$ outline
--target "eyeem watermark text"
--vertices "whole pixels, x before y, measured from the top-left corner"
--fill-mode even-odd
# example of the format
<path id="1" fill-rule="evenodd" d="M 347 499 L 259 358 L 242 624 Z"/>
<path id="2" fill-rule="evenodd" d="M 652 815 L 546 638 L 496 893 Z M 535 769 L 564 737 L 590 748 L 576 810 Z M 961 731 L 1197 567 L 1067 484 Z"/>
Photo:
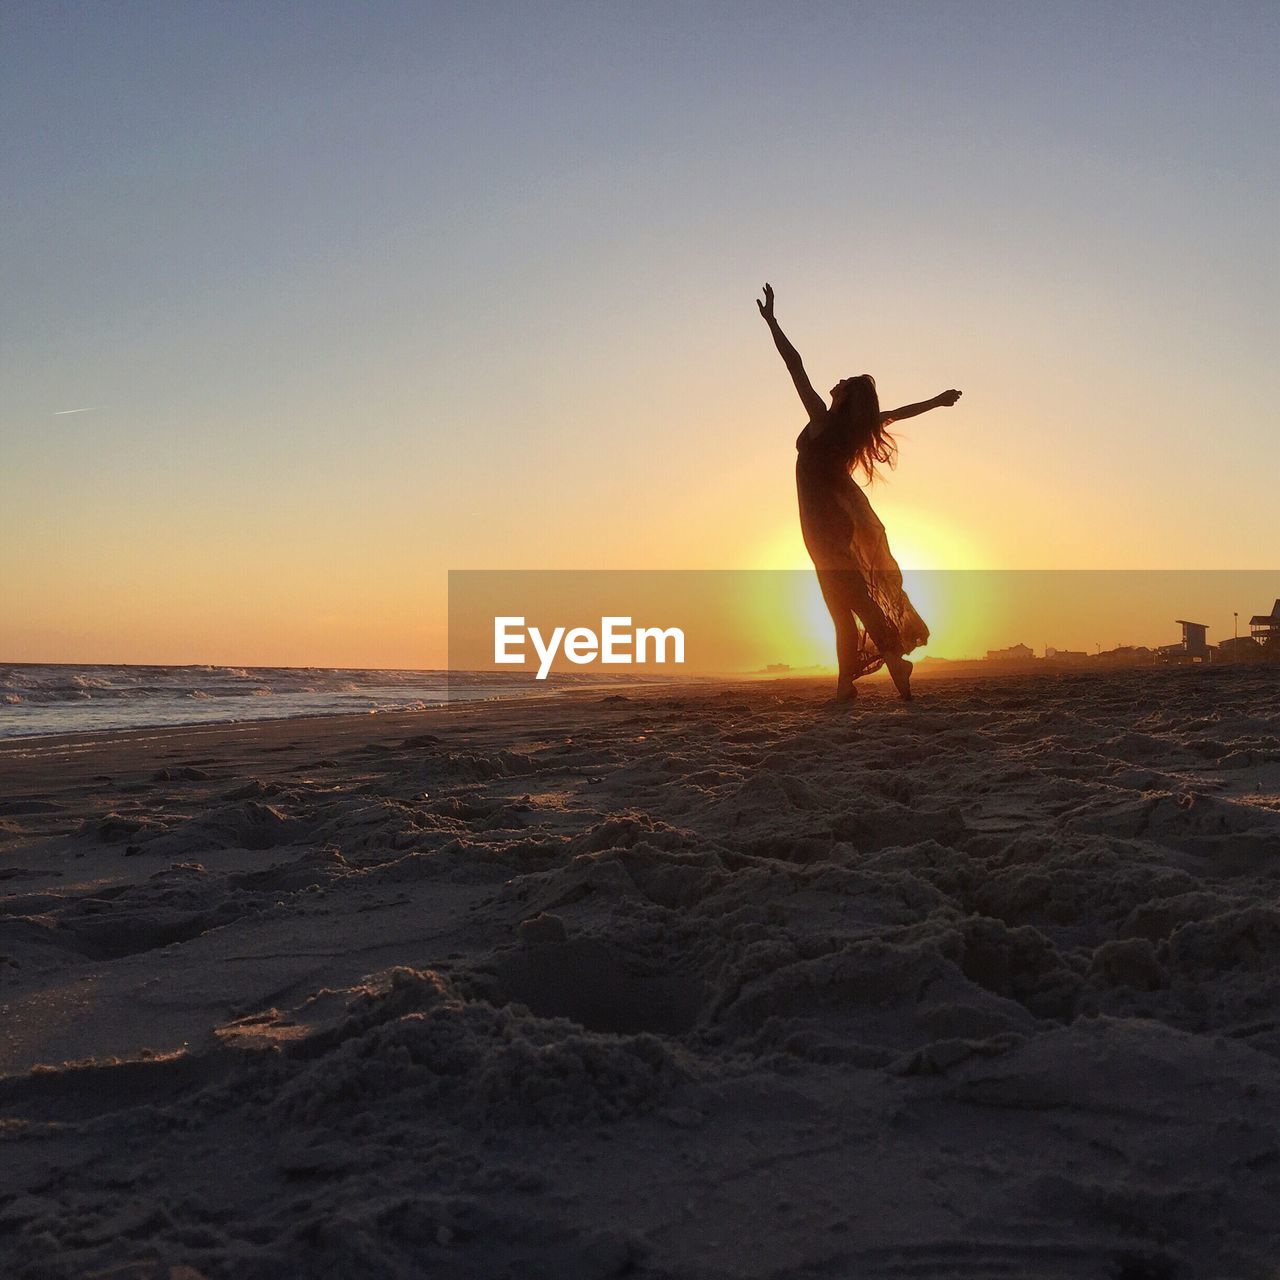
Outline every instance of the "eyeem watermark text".
<path id="1" fill-rule="evenodd" d="M 559 651 L 575 665 L 588 665 L 594 662 L 613 665 L 674 662 L 682 665 L 685 660 L 685 637 L 681 628 L 633 627 L 630 616 L 607 616 L 601 618 L 599 632 L 587 627 L 554 627 L 546 637 L 537 626 L 526 626 L 524 616 L 496 616 L 494 620 L 494 660 L 495 664 L 524 665 L 526 661 L 526 643 L 531 644 L 539 662 L 536 679 L 545 680 Z M 673 656 L 668 659 L 668 646 Z"/>

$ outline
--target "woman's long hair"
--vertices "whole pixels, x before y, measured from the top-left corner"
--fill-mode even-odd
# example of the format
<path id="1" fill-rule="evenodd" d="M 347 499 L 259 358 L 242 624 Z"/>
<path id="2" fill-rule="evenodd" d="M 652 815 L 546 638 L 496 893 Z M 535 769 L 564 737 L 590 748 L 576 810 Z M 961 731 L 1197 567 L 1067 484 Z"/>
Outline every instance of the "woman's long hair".
<path id="1" fill-rule="evenodd" d="M 873 376 L 866 374 L 851 380 L 852 384 L 838 407 L 831 410 L 827 430 L 833 432 L 832 444 L 838 450 L 841 461 L 852 474 L 861 469 L 870 483 L 874 481 L 878 465 L 892 468 L 896 465 L 897 443 L 882 424 L 877 390 Z"/>

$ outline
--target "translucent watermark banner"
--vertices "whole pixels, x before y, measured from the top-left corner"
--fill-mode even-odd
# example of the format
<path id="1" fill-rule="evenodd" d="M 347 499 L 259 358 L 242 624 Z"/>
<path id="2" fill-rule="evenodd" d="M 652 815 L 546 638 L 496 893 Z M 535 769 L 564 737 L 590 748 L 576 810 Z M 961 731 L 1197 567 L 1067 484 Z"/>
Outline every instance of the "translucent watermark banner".
<path id="1" fill-rule="evenodd" d="M 1127 666 L 1275 662 L 1280 670 L 1280 571 L 1070 571 L 922 570 L 857 574 L 851 592 L 810 570 L 728 571 L 465 571 L 449 574 L 448 672 L 451 698 L 545 691 L 581 684 L 726 678 L 834 677 L 838 669 L 836 620 L 852 613 L 863 650 L 858 674 L 878 675 L 881 655 L 900 638 L 917 676 L 1101 670 Z"/>

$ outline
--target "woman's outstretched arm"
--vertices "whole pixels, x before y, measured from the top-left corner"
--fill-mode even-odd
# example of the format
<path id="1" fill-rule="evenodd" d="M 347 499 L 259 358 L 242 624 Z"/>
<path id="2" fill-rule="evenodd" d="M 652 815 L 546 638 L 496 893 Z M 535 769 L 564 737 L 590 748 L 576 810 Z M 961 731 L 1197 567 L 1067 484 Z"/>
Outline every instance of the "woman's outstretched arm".
<path id="1" fill-rule="evenodd" d="M 766 283 L 764 287 L 764 301 L 756 300 L 761 314 L 768 324 L 776 346 L 791 376 L 811 422 L 816 422 L 825 415 L 828 407 L 824 399 L 816 393 L 810 382 L 799 354 L 778 325 L 774 313 L 774 294 L 771 285 Z"/>
<path id="2" fill-rule="evenodd" d="M 882 425 L 916 416 L 938 407 L 952 407 L 962 394 L 959 390 L 951 389 L 941 393 L 929 400 L 906 405 L 880 414 Z"/>

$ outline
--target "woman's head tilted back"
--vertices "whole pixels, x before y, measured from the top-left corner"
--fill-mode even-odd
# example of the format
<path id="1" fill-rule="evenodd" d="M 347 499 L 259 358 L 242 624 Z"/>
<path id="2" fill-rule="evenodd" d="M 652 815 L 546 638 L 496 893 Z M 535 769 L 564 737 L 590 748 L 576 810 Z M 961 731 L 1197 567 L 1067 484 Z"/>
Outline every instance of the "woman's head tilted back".
<path id="1" fill-rule="evenodd" d="M 869 481 L 874 479 L 877 465 L 894 466 L 896 458 L 896 443 L 883 426 L 875 381 L 870 374 L 840 380 L 831 390 L 832 403 L 826 430 L 832 433 L 832 443 L 851 472 L 861 468 Z"/>

